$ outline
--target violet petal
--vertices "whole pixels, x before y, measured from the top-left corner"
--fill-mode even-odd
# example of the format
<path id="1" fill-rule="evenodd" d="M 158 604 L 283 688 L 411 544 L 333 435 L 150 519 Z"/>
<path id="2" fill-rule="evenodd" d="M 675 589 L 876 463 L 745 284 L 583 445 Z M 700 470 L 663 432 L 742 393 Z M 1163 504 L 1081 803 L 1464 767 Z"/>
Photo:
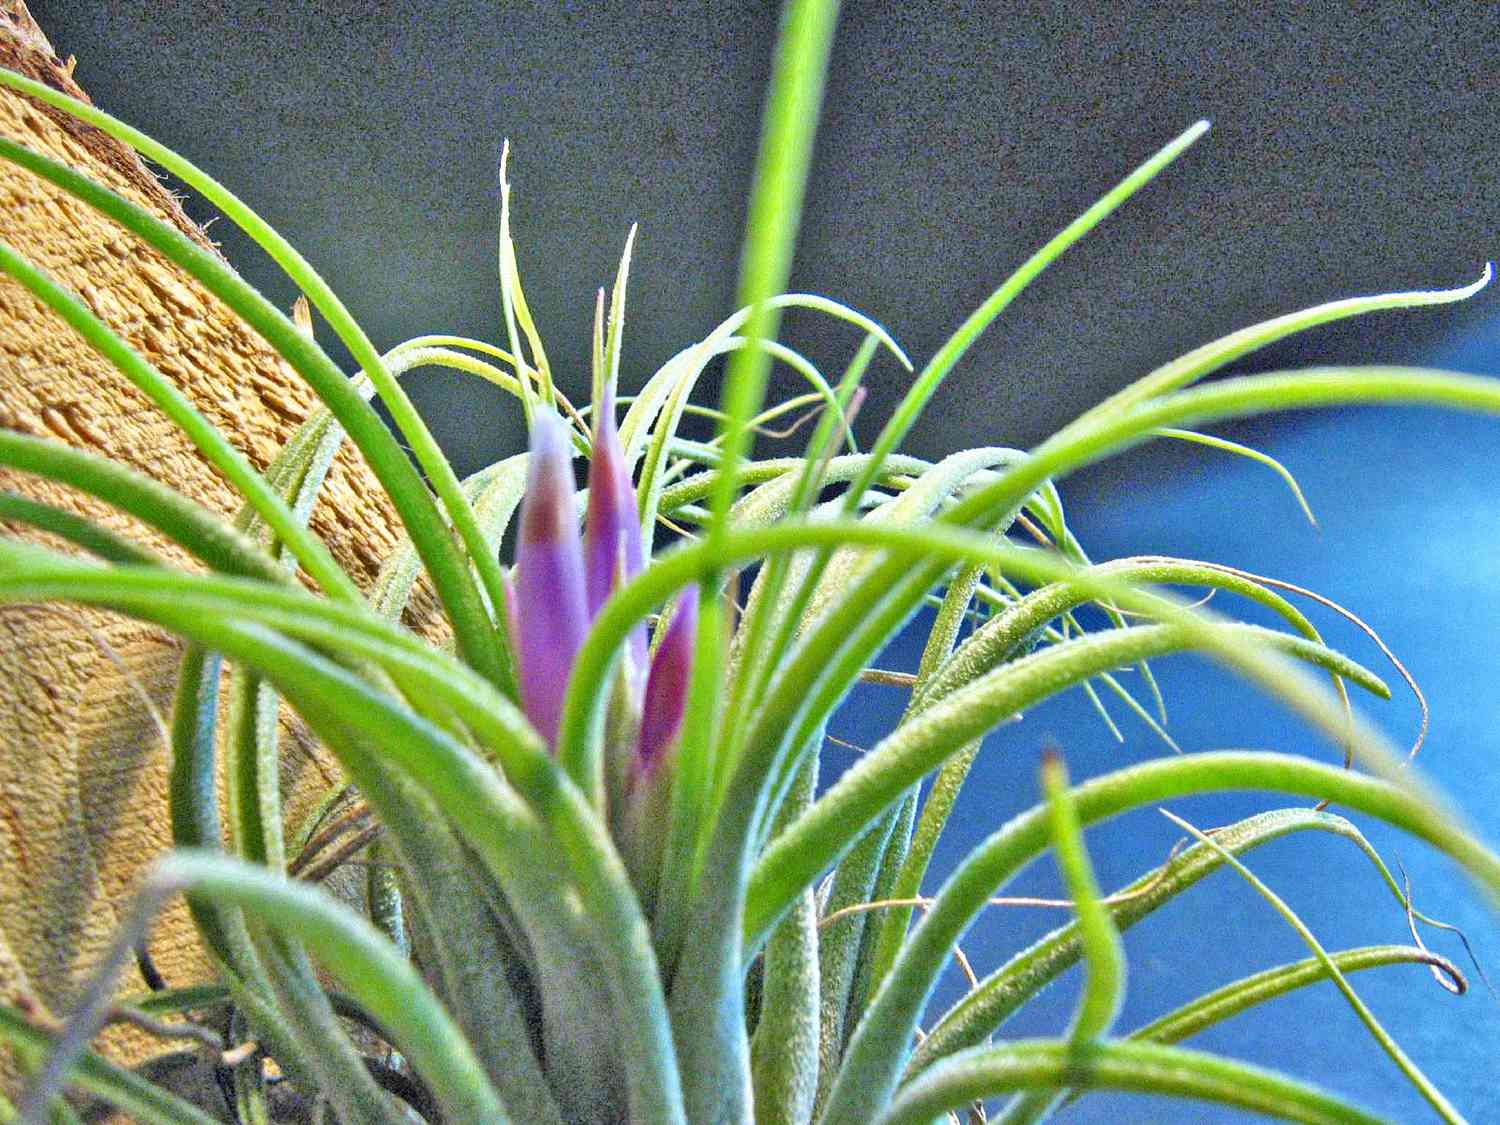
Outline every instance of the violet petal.
<path id="1" fill-rule="evenodd" d="M 613 393 L 606 389 L 597 408 L 594 442 L 589 474 L 589 495 L 584 540 L 588 610 L 592 619 L 616 587 L 642 572 L 643 552 L 637 501 L 615 423 Z M 637 677 L 645 665 L 646 637 L 644 626 L 631 631 L 627 654 Z"/>
<path id="2" fill-rule="evenodd" d="M 699 588 L 695 585 L 685 589 L 679 597 L 676 610 L 652 661 L 645 691 L 636 766 L 640 775 L 648 776 L 659 764 L 680 733 L 690 685 L 698 618 Z"/>
<path id="3" fill-rule="evenodd" d="M 539 413 L 533 424 L 526 494 L 522 500 L 516 555 L 514 613 L 522 706 L 529 719 L 551 746 L 556 742 L 568 678 L 588 625 L 582 549 L 576 519 L 575 492 L 568 435 L 565 426 L 555 414 Z"/>

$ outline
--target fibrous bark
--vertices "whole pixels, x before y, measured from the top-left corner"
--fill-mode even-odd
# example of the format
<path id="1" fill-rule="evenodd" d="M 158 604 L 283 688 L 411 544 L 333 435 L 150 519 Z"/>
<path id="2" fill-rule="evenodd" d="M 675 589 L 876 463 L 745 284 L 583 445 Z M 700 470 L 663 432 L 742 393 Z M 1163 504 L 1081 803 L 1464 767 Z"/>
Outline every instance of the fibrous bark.
<path id="1" fill-rule="evenodd" d="M 166 804 L 167 752 L 144 694 L 163 714 L 169 711 L 181 643 L 158 630 L 100 611 L 68 607 L 0 607 L 0 996 L 26 995 L 52 1011 L 63 1010 L 105 947 L 141 869 L 171 844 Z M 309 389 L 218 301 L 151 249 L 66 194 L 14 167 L 0 162 L 0 238 L 82 297 L 92 310 L 167 376 L 260 468 L 317 405 Z M 129 464 L 226 516 L 238 510 L 240 499 L 147 399 L 17 284 L 0 277 L 0 426 L 69 443 Z M 98 131 L 25 97 L 0 89 L 0 133 L 69 164 L 170 222 L 205 246 L 212 245 L 135 154 Z M 326 482 L 311 522 L 347 570 L 364 586 L 397 540 L 398 523 L 367 467 L 345 446 Z M 19 0 L 0 0 L 0 63 L 77 97 L 85 97 Z M 338 768 L 295 720 L 282 714 L 282 789 L 292 817 L 338 781 Z M 100 502 L 49 482 L 0 468 L 0 487 L 73 510 L 142 541 L 177 563 L 198 569 L 157 536 Z M 169 984 L 203 980 L 211 970 L 181 905 L 160 919 L 149 951 Z M 111 1048 L 129 1060 L 162 1050 L 133 1033 L 116 1033 Z M 25 528 L 0 525 L 4 533 L 36 537 Z M 123 987 L 138 992 L 145 983 L 133 977 Z"/>

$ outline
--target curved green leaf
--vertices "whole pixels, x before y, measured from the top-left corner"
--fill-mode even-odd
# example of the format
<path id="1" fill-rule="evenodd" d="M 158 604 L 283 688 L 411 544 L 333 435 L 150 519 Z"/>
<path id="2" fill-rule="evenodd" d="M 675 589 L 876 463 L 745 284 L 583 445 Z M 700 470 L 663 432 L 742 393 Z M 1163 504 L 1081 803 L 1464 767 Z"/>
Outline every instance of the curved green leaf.
<path id="1" fill-rule="evenodd" d="M 505 1122 L 509 1119 L 465 1040 L 404 956 L 357 915 L 314 888 L 291 882 L 257 867 L 212 854 L 179 852 L 159 862 L 139 893 L 135 910 L 69 1020 L 42 1074 L 33 1080 L 21 1110 L 46 1105 L 76 1054 L 97 1031 L 107 1013 L 115 982 L 155 915 L 168 900 L 180 893 L 205 895 L 251 912 L 259 922 L 296 937 L 317 951 L 326 968 L 338 975 L 357 1001 L 388 1030 L 454 1120 Z"/>
<path id="2" fill-rule="evenodd" d="M 1095 406 L 1082 417 L 1087 418 L 1116 413 L 1140 403 L 1189 386 L 1238 359 L 1273 342 L 1326 323 L 1383 310 L 1439 305 L 1464 301 L 1486 287 L 1494 274 L 1488 262 L 1477 280 L 1468 285 L 1445 290 L 1413 291 L 1335 300 L 1249 326 L 1196 349 L 1160 367 Z"/>
<path id="3" fill-rule="evenodd" d="M 150 526 L 215 570 L 282 582 L 286 579 L 281 568 L 252 542 L 213 513 L 154 480 L 102 456 L 53 441 L 0 428 L 0 464 L 72 487 L 102 500 Z M 82 517 L 75 516 L 67 524 L 78 535 Z M 112 535 L 92 524 L 91 537 Z"/>
<path id="4" fill-rule="evenodd" d="M 1293 756 L 1266 753 L 1218 752 L 1150 762 L 1107 775 L 1074 788 L 1073 797 L 1081 823 L 1090 824 L 1132 808 L 1192 793 L 1246 789 L 1269 790 L 1330 799 L 1389 822 L 1443 849 L 1468 868 L 1494 901 L 1500 902 L 1500 859 L 1455 825 L 1449 815 L 1409 789 Z M 966 857 L 943 887 L 922 923 L 916 928 L 855 1035 L 830 1103 L 825 1125 L 869 1120 L 895 1088 L 900 1062 L 891 1060 L 883 1045 L 907 1041 L 949 952 L 996 889 L 1046 847 L 1045 809 L 1034 808 L 1012 820 Z"/>
<path id="5" fill-rule="evenodd" d="M 158 407 L 178 427 L 206 460 L 223 474 L 291 550 L 322 589 L 332 597 L 347 601 L 359 600 L 358 590 L 324 545 L 296 519 L 281 496 L 192 404 L 186 395 L 102 322 L 82 301 L 0 241 L 0 270 L 10 275 L 64 321 Z"/>
<path id="6" fill-rule="evenodd" d="M 1317 527 L 1317 521 L 1295 477 L 1282 462 L 1255 448 L 1219 437 L 1194 431 L 1170 428 L 1161 428 L 1156 431 L 1156 436 L 1165 437 L 1205 446 L 1252 460 L 1269 468 L 1278 475 L 1287 486 L 1308 521 L 1313 527 Z"/>
<path id="7" fill-rule="evenodd" d="M 813 807 L 768 848 L 752 880 L 746 919 L 746 937 L 754 949 L 767 922 L 785 908 L 778 898 L 763 902 L 760 896 L 773 885 L 804 886 L 854 844 L 865 825 L 958 748 L 966 746 L 1005 719 L 1078 682 L 1118 665 L 1192 648 L 1198 640 L 1174 626 L 1152 625 L 1101 634 L 1093 634 L 1046 648 L 996 668 L 902 724 L 851 767 Z M 1369 673 L 1312 642 L 1248 625 L 1227 625 L 1222 637 L 1241 636 L 1326 667 L 1386 697 L 1384 686 Z"/>
<path id="8" fill-rule="evenodd" d="M 160 561 L 153 553 L 129 540 L 83 518 L 71 511 L 37 501 L 9 491 L 0 491 L 0 519 L 28 525 L 56 536 L 79 547 L 104 561 L 127 565 L 159 565 Z"/>
<path id="9" fill-rule="evenodd" d="M 1055 929 L 1013 957 L 945 1012 L 913 1054 L 905 1073 L 908 1080 L 941 1057 L 982 1043 L 1024 1004 L 1079 959 L 1083 952 L 1076 922 Z M 1290 808 L 1258 814 L 1219 829 L 1215 837 L 1225 850 L 1238 854 L 1297 831 L 1327 831 L 1353 841 L 1376 867 L 1398 904 L 1404 896 L 1380 858 L 1356 827 L 1342 817 L 1308 808 Z M 1223 859 L 1214 850 L 1195 844 L 1115 893 L 1109 907 L 1115 925 L 1123 930 L 1137 923 L 1220 867 Z"/>
<path id="10" fill-rule="evenodd" d="M 1259 1005 L 1303 987 L 1331 978 L 1327 968 L 1318 957 L 1271 968 L 1233 982 L 1189 1002 L 1130 1033 L 1129 1039 L 1173 1044 Z M 1357 948 L 1328 954 L 1341 974 L 1401 964 L 1422 964 L 1442 971 L 1461 992 L 1467 988 L 1462 973 L 1447 959 L 1415 946 L 1382 945 Z"/>
<path id="11" fill-rule="evenodd" d="M 1312 950 L 1324 970 L 1338 988 L 1377 1043 L 1388 1055 L 1411 1084 L 1448 1125 L 1459 1125 L 1464 1119 L 1445 1097 L 1393 1039 L 1358 995 L 1308 927 L 1289 906 L 1234 856 L 1221 848 L 1211 837 L 1168 810 L 1162 809 L 1163 815 L 1215 851 L 1273 907 Z"/>
<path id="12" fill-rule="evenodd" d="M 258 333 L 312 386 L 364 455 L 418 547 L 451 620 L 464 657 L 497 683 L 508 682 L 506 650 L 496 647 L 497 637 L 465 560 L 455 546 L 425 484 L 390 431 L 316 342 L 231 270 L 220 258 L 145 210 L 61 164 L 0 137 L 0 156 L 48 180 L 134 233 L 191 274 Z M 126 126 L 39 83 L 0 69 L 0 84 L 13 86 L 96 124 L 127 142 L 153 145 L 150 155 L 175 171 L 185 163 Z M 401 401 L 420 434 L 402 429 L 419 454 L 428 453 L 422 464 L 441 493 L 452 472 L 394 380 L 388 378 L 366 339 L 369 361 L 363 368 L 379 388 L 388 384 L 393 393 L 383 396 L 394 412 Z M 498 563 L 485 549 L 460 494 L 448 511 L 469 548 L 493 606 L 505 604 Z M 325 285 L 302 263 L 305 275 L 293 275 L 312 296 L 315 289 L 337 304 Z M 222 197 L 210 197 L 230 214 L 249 210 L 221 189 Z M 196 185 L 206 178 L 189 166 L 183 177 Z M 326 317 L 334 305 L 318 303 Z"/>
<path id="13" fill-rule="evenodd" d="M 990 1097 L 1020 1090 L 1059 1092 L 1071 1086 L 1130 1091 L 1199 1100 L 1311 1125 L 1380 1125 L 1382 1120 L 1315 1088 L 1250 1065 L 1183 1048 L 1124 1041 L 1078 1045 L 1049 1041 L 1020 1041 L 998 1047 L 976 1048 L 944 1061 L 902 1091 L 884 1113 L 868 1119 L 879 1125 L 927 1125 L 945 1112 Z"/>
<path id="14" fill-rule="evenodd" d="M 1111 1029 L 1122 1004 L 1125 979 L 1125 958 L 1120 936 L 1106 907 L 1100 902 L 1099 890 L 1086 852 L 1081 828 L 1068 791 L 1068 776 L 1060 758 L 1050 753 L 1044 757 L 1041 774 L 1053 848 L 1065 886 L 1074 903 L 1085 964 L 1083 988 L 1066 1038 L 1075 1050 L 1097 1042 Z M 1008 1107 L 1000 1119 L 1006 1125 L 1026 1125 L 1044 1117 L 1056 1098 L 1055 1091 L 1042 1089 L 1028 1091 Z"/>
<path id="15" fill-rule="evenodd" d="M 1032 255 L 964 322 L 928 363 L 871 448 L 872 466 L 853 488 L 856 493 L 867 487 L 882 460 L 897 449 L 942 381 L 993 320 L 1042 272 L 1072 244 L 1078 241 L 1200 138 L 1209 129 L 1208 121 L 1199 121 L 1163 147 Z"/>
<path id="16" fill-rule="evenodd" d="M 65 1079 L 124 1112 L 152 1125 L 215 1125 L 214 1119 L 182 1099 L 133 1072 L 116 1066 L 93 1052 L 84 1051 L 77 1054 L 75 1068 Z M 7 1004 L 0 1003 L 0 1040 L 25 1057 L 38 1061 L 55 1049 L 55 1037 L 33 1026 L 18 1012 Z"/>
<path id="17" fill-rule="evenodd" d="M 357 780 L 366 772 L 367 738 L 389 762 L 427 791 L 454 822 L 454 827 L 505 888 L 520 893 L 541 873 L 535 861 L 540 827 L 490 767 L 451 738 L 341 668 L 259 626 L 209 618 L 187 606 L 186 599 L 160 593 L 131 600 L 110 586 L 159 580 L 155 572 L 128 574 L 122 570 L 92 585 L 96 599 L 205 643 L 257 668 L 294 704 Z M 680 1091 L 661 986 L 648 928 L 606 831 L 578 792 L 567 785 L 528 726 L 513 724 L 497 692 L 487 706 L 469 706 L 463 714 L 496 743 L 507 743 L 508 778 L 528 795 L 546 818 L 574 872 L 587 923 L 603 959 L 613 1002 L 637 1031 L 622 1041 L 633 1106 L 652 1120 L 681 1120 Z M 15 565 L 0 587 L 10 599 L 40 596 L 42 581 L 27 591 L 25 568 Z M 91 574 L 76 562 L 55 596 L 79 598 Z M 407 659 L 413 676 L 430 672 L 435 653 L 425 649 L 423 660 Z M 36 558 L 35 549 L 0 544 L 17 561 Z M 389 661 L 403 658 L 398 645 L 368 645 Z M 67 564 L 51 559 L 35 573 L 62 573 Z M 552 911 L 567 913 L 571 905 L 562 898 L 549 904 Z M 528 901 L 538 912 L 550 908 L 547 901 L 533 896 Z M 350 632 L 344 642 L 352 651 L 362 634 Z M 455 699 L 468 692 L 456 686 L 447 691 Z"/>

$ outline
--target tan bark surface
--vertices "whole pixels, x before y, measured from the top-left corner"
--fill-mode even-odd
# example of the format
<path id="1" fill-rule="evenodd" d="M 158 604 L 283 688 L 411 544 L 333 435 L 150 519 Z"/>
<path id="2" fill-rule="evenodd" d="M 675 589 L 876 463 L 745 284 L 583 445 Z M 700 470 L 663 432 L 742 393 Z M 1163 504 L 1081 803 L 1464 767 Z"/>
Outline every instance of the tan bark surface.
<path id="1" fill-rule="evenodd" d="M 139 872 L 170 843 L 166 805 L 167 753 L 142 693 L 165 713 L 169 708 L 181 643 L 153 628 L 93 610 L 58 607 L 0 607 L 0 995 L 28 994 L 53 1011 L 62 1010 L 105 947 Z M 178 384 L 257 466 L 264 467 L 315 404 L 314 396 L 261 341 L 191 279 L 127 233 L 28 173 L 0 163 L 0 238 L 76 292 L 122 337 Z M 0 277 L 0 425 L 100 452 L 149 474 L 218 512 L 233 514 L 239 499 L 151 404 L 17 284 Z M 134 154 L 103 135 L 27 98 L 0 90 L 0 133 L 65 162 L 173 223 L 206 246 L 211 244 Z M 357 581 L 366 585 L 396 541 L 398 524 L 365 465 L 345 446 L 323 490 L 312 524 Z M 0 0 L 0 64 L 85 98 L 18 0 Z M 339 769 L 299 726 L 284 715 L 282 784 L 291 817 L 335 782 Z M 143 541 L 185 565 L 188 560 L 129 518 L 64 488 L 0 468 L 0 487 L 70 508 Z M 210 969 L 180 904 L 158 923 L 150 951 L 169 984 L 203 980 Z M 160 1047 L 124 1033 L 114 1047 L 132 1059 Z M 0 526 L 5 534 L 31 535 L 26 529 Z M 144 987 L 132 970 L 126 990 Z"/>

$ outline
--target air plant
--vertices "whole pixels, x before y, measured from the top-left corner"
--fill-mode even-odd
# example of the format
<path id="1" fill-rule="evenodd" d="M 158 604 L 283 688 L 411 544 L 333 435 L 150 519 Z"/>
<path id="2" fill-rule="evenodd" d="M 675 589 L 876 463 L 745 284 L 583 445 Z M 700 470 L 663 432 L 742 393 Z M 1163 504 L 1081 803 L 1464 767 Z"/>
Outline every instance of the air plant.
<path id="1" fill-rule="evenodd" d="M 1219 827 L 1112 896 L 1096 886 L 1083 840 L 1088 824 L 1192 793 L 1267 789 L 1392 823 L 1454 856 L 1490 897 L 1500 893 L 1500 860 L 1347 703 L 1345 684 L 1387 697 L 1378 675 L 1330 647 L 1273 584 L 1215 563 L 1155 557 L 1092 564 L 1065 522 L 1055 484 L 1076 469 L 1175 428 L 1295 407 L 1401 400 L 1500 413 L 1500 383 L 1409 368 L 1346 368 L 1201 381 L 1240 356 L 1309 326 L 1368 311 L 1458 301 L 1483 286 L 1348 299 L 1286 315 L 1213 342 L 1138 380 L 1031 450 L 976 448 L 931 464 L 898 452 L 904 436 L 967 348 L 1029 281 L 1204 133 L 1201 122 L 1164 147 L 1023 264 L 928 361 L 870 448 L 860 449 L 847 422 L 876 353 L 907 358 L 879 324 L 826 298 L 784 294 L 833 24 L 833 5 L 793 0 L 772 71 L 736 314 L 652 375 L 617 419 L 630 242 L 608 301 L 596 304 L 591 405 L 575 409 L 554 379 L 520 284 L 503 167 L 500 272 L 508 344 L 426 336 L 380 354 L 313 268 L 241 202 L 185 160 L 107 115 L 9 71 L 0 81 L 104 130 L 177 175 L 266 248 L 356 358 L 355 377 L 213 256 L 108 189 L 7 140 L 0 153 L 98 209 L 195 277 L 280 352 L 325 404 L 261 475 L 171 385 L 47 274 L 0 245 L 0 265 L 170 413 L 247 501 L 236 527 L 120 466 L 47 440 L 0 432 L 0 462 L 106 498 L 201 559 L 206 573 L 183 572 L 79 517 L 18 497 L 3 513 L 72 541 L 86 556 L 0 538 L 0 602 L 62 601 L 107 607 L 164 626 L 187 640 L 172 724 L 174 853 L 151 868 L 111 953 L 60 1028 L 0 1007 L 0 1036 L 32 1070 L 13 1116 L 22 1121 L 76 1120 L 71 1087 L 146 1123 L 264 1122 L 324 1111 L 344 1122 L 928 1122 L 1000 1102 L 1003 1121 L 1030 1121 L 1095 1088 L 1147 1090 L 1313 1123 L 1375 1119 L 1305 1081 L 1179 1045 L 1183 1038 L 1286 991 L 1332 978 L 1404 1075 L 1445 1119 L 1459 1116 L 1361 1003 L 1346 978 L 1356 970 L 1418 961 L 1461 989 L 1459 969 L 1419 944 L 1326 951 L 1284 905 L 1314 957 L 1235 982 L 1126 1035 L 1113 1027 L 1126 974 L 1118 934 L 1219 867 L 1291 832 L 1331 832 L 1355 842 L 1414 921 L 1426 923 L 1350 819 L 1300 804 Z M 1197 753 L 1151 760 L 1073 786 L 1056 756 L 1042 764 L 1039 803 L 996 828 L 929 897 L 921 896 L 934 847 L 985 733 L 1056 692 L 1093 683 L 1125 692 L 1111 672 L 1187 649 L 1224 662 L 1300 713 L 1361 768 L 1270 752 Z M 530 424 L 531 452 L 458 481 L 396 377 L 431 363 L 480 374 L 514 393 Z M 940 971 L 987 903 L 1021 868 L 1051 851 L 1077 917 L 1023 950 L 945 1013 L 926 1010 Z M 365 594 L 304 525 L 333 447 L 354 443 L 388 492 L 410 538 Z M 888 641 L 931 604 L 925 652 L 902 720 L 819 797 L 816 775 L 827 721 Z M 342 762 L 349 782 L 308 825 L 283 826 L 269 740 L 251 724 L 218 723 L 221 662 L 232 704 L 284 700 Z M 88 1048 L 104 1021 L 124 1016 L 149 1027 L 194 1012 L 198 1050 L 224 1079 L 225 1096 L 203 1105 Z M 115 985 L 164 901 L 183 893 L 221 979 L 117 1001 Z M 755 429 L 803 405 L 764 407 L 771 362 L 802 372 L 822 410 L 802 458 L 755 459 Z M 780 310 L 798 305 L 839 317 L 864 336 L 836 384 L 776 337 Z M 1086 980 L 1073 1021 L 1051 1039 L 1006 1039 L 1005 1020 L 1080 961 Z M 340 824 L 383 856 L 358 903 L 338 900 L 305 876 L 337 865 Z M 1235 623 L 1167 592 L 1168 585 L 1223 590 L 1273 610 L 1286 630 Z M 419 570 L 445 609 L 452 643 L 434 646 L 399 624 Z M 729 369 L 717 411 L 691 403 L 701 372 L 725 353 Z M 688 440 L 679 424 L 690 409 L 718 419 L 711 441 Z M 1106 608 L 1109 627 L 1083 631 L 1073 613 L 1091 602 Z M 226 835 L 213 779 L 222 755 L 230 782 Z M 503 566 L 499 544 L 520 506 L 513 569 Z M 587 502 L 574 495 L 573 460 L 590 458 Z M 368 405 L 380 395 L 415 463 Z"/>

